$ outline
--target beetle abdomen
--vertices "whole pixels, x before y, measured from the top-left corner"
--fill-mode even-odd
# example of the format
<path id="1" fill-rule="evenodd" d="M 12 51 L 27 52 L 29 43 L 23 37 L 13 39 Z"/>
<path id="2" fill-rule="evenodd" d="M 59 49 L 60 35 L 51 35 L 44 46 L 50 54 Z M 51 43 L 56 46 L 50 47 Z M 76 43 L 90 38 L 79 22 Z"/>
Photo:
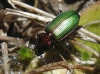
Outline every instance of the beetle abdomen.
<path id="1" fill-rule="evenodd" d="M 65 12 L 56 17 L 46 28 L 45 30 L 47 33 L 51 33 L 53 38 L 57 40 L 61 40 L 62 39 L 66 36 L 70 34 L 69 33 L 73 31 L 76 27 L 78 25 L 79 19 L 79 14 L 73 11 L 67 11 L 69 12 Z"/>

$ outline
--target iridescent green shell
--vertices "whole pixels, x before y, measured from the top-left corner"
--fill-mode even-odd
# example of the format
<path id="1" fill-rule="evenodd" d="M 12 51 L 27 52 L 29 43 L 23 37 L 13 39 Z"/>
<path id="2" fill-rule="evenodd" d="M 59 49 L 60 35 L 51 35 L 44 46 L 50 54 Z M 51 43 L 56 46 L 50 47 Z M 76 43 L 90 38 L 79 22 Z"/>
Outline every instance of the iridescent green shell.
<path id="1" fill-rule="evenodd" d="M 51 33 L 52 37 L 56 40 L 60 40 L 67 36 L 68 35 L 75 29 L 79 22 L 79 18 L 80 18 L 78 13 L 77 13 L 73 11 L 68 11 L 66 12 L 65 12 L 57 16 L 45 29 L 45 30 L 47 33 Z"/>

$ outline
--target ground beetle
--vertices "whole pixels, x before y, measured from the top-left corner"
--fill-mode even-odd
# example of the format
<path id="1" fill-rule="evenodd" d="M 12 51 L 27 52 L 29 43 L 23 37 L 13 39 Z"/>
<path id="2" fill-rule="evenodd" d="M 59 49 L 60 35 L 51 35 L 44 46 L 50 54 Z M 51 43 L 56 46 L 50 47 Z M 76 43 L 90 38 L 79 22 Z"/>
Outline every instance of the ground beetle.
<path id="1" fill-rule="evenodd" d="M 51 47 L 53 46 L 52 41 L 52 40 L 56 40 L 59 41 L 63 39 L 76 29 L 77 26 L 79 22 L 80 17 L 78 13 L 74 11 L 68 11 L 63 13 L 62 13 L 56 17 L 52 22 L 51 20 L 51 23 L 47 25 L 46 29 L 45 27 L 45 32 L 47 33 L 44 33 L 38 34 L 37 42 L 36 49 L 37 52 L 36 53 L 37 55 L 41 55 L 42 54 Z"/>

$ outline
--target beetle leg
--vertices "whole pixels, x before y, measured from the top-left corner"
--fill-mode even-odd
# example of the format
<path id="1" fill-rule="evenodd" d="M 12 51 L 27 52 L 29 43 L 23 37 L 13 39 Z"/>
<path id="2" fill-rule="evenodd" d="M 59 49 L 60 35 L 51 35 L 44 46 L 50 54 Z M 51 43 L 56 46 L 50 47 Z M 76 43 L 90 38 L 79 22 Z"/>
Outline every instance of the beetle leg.
<path id="1" fill-rule="evenodd" d="M 58 0 L 59 12 L 59 16 L 62 12 L 62 1 L 60 0 Z"/>
<path id="2" fill-rule="evenodd" d="M 48 26 L 50 22 L 46 22 L 46 26 Z"/>
<path id="3" fill-rule="evenodd" d="M 42 53 L 40 56 L 45 64 L 47 69 L 49 69 L 49 68 L 43 56 L 42 57 Z"/>
<path id="4" fill-rule="evenodd" d="M 59 16 L 62 12 L 63 14 L 62 10 L 59 10 Z"/>
<path id="5" fill-rule="evenodd" d="M 53 59 L 52 64 L 53 64 L 55 60 L 55 53 L 54 48 L 55 50 L 54 44 L 52 44 L 53 52 L 52 58 L 53 57 L 52 61 Z"/>
<path id="6" fill-rule="evenodd" d="M 75 30 L 77 30 L 83 27 L 81 26 L 77 26 Z"/>

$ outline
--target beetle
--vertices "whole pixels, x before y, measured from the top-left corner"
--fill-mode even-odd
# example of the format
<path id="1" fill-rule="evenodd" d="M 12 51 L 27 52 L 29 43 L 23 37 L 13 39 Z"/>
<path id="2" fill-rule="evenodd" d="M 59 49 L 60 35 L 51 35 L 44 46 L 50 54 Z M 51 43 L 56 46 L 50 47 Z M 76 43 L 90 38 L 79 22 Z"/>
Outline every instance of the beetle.
<path id="1" fill-rule="evenodd" d="M 42 54 L 46 51 L 51 47 L 53 47 L 53 40 L 60 41 L 64 39 L 64 38 L 69 36 L 69 34 L 73 32 L 77 27 L 79 22 L 80 17 L 78 13 L 74 11 L 66 11 L 68 12 L 64 12 L 59 15 L 52 21 L 51 20 L 51 24 L 50 22 L 45 29 L 45 32 L 47 33 L 42 33 L 38 34 L 37 39 L 36 50 L 35 50 L 37 55 L 41 55 Z"/>

